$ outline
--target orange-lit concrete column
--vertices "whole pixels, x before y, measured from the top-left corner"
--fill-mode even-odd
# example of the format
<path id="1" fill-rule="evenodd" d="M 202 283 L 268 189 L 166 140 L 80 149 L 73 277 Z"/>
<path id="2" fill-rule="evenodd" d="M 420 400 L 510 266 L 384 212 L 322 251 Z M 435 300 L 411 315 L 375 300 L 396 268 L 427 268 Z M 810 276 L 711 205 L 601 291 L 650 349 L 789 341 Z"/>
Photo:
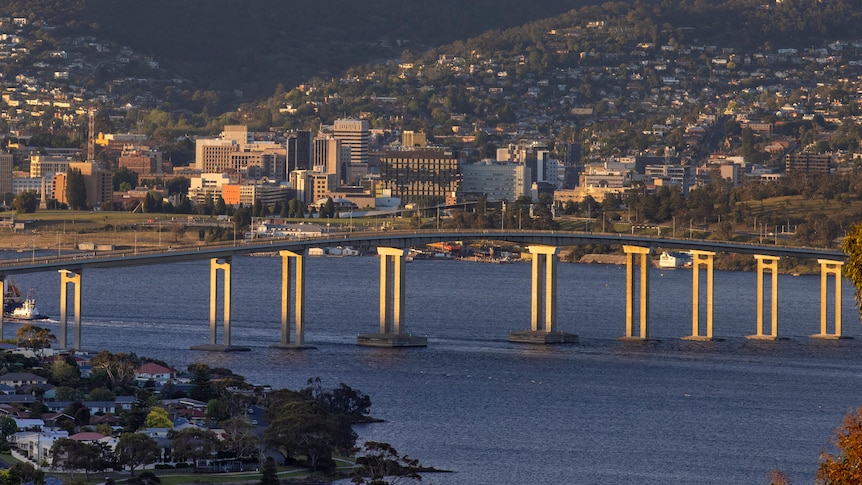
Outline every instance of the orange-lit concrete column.
<path id="1" fill-rule="evenodd" d="M 387 333 L 400 334 L 404 315 L 404 257 L 408 251 L 398 248 L 388 248 L 378 247 L 378 253 L 380 257 L 380 333 Z"/>
<path id="2" fill-rule="evenodd" d="M 646 247 L 632 246 L 624 245 L 623 248 L 626 255 L 626 334 L 623 339 L 645 340 L 648 336 L 648 328 L 647 324 L 648 312 L 648 274 L 649 256 L 652 248 Z M 640 283 L 639 288 L 640 292 L 639 307 L 640 326 L 638 335 L 633 334 L 634 308 L 634 254 L 640 255 Z"/>
<path id="3" fill-rule="evenodd" d="M 777 334 L 778 318 L 778 262 L 780 258 L 775 256 L 755 255 L 757 262 L 757 334 L 745 337 L 749 339 L 762 340 L 774 340 L 778 338 Z M 764 334 L 763 321 L 763 275 L 765 270 L 769 270 L 772 274 L 771 303 L 771 328 L 769 334 Z"/>
<path id="4" fill-rule="evenodd" d="M 230 326 L 231 320 L 231 258 L 227 257 L 220 263 L 218 258 L 211 259 L 210 290 L 210 345 L 217 345 L 217 309 L 218 297 L 217 293 L 218 281 L 218 271 L 223 270 L 223 322 L 224 326 L 223 335 L 223 342 L 225 346 L 229 346 L 231 338 Z"/>
<path id="5" fill-rule="evenodd" d="M 5 278 L 0 277 L 0 340 L 4 339 L 3 338 L 3 330 L 4 320 L 3 316 L 5 308 L 4 309 L 5 303 Z"/>
<path id="6" fill-rule="evenodd" d="M 693 282 L 692 283 L 692 335 L 682 338 L 686 340 L 713 340 L 713 319 L 714 265 L 713 260 L 715 253 L 707 251 L 691 250 L 690 252 L 693 258 L 692 265 Z M 701 264 L 705 267 L 707 274 L 707 286 L 706 331 L 705 335 L 700 335 L 700 317 L 699 313 L 700 295 L 699 281 Z"/>
<path id="7" fill-rule="evenodd" d="M 528 249 L 531 254 L 531 330 L 524 332 L 510 332 L 509 340 L 513 342 L 550 344 L 555 343 L 575 343 L 579 341 L 577 335 L 557 331 L 557 303 L 556 299 L 557 275 L 557 258 L 558 248 L 550 246 L 529 246 Z"/>
<path id="8" fill-rule="evenodd" d="M 380 258 L 380 290 L 379 309 L 380 313 L 379 328 L 379 333 L 359 336 L 357 340 L 359 345 L 394 347 L 427 346 L 427 338 L 423 336 L 414 336 L 403 332 L 405 326 L 404 317 L 405 277 L 404 279 L 406 249 L 383 247 L 378 247 L 377 251 Z"/>
<path id="9" fill-rule="evenodd" d="M 304 344 L 304 304 L 305 282 L 305 268 L 303 254 L 284 250 L 278 252 L 282 258 L 281 312 L 281 342 L 275 347 L 290 348 L 307 348 Z M 291 260 L 294 261 L 294 312 L 295 334 L 295 344 L 291 344 L 289 323 L 290 315 L 290 280 Z"/>
<path id="10" fill-rule="evenodd" d="M 68 284 L 73 284 L 73 308 L 75 324 L 74 335 L 74 344 L 72 348 L 76 350 L 80 349 L 81 343 L 81 273 L 68 270 L 59 270 L 61 278 L 60 305 L 60 327 L 59 346 L 62 350 L 67 348 L 67 321 L 68 307 L 67 296 Z"/>
<path id="11" fill-rule="evenodd" d="M 531 310 L 531 325 L 532 331 L 539 331 L 544 319 L 544 332 L 552 332 L 556 330 L 556 281 L 557 277 L 556 256 L 559 248 L 544 246 L 529 246 L 528 249 L 532 256 Z"/>
<path id="12" fill-rule="evenodd" d="M 820 334 L 811 335 L 812 338 L 831 339 L 841 339 L 842 315 L 842 310 L 841 306 L 842 298 L 842 270 L 843 262 L 831 260 L 819 259 L 821 268 Z M 834 283 L 835 288 L 834 301 L 834 332 L 830 334 L 827 328 L 827 299 L 828 277 L 831 273 L 835 276 Z"/>

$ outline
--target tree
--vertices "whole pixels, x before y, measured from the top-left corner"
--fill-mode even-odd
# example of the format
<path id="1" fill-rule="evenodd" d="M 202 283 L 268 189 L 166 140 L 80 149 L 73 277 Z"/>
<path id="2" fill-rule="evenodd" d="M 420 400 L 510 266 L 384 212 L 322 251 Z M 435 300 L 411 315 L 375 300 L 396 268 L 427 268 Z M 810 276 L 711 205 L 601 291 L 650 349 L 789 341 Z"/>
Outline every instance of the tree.
<path id="1" fill-rule="evenodd" d="M 293 401 L 283 403 L 273 410 L 271 406 L 267 413 L 271 419 L 264 435 L 264 441 L 269 445 L 279 450 L 286 457 L 304 456 L 307 461 L 306 465 L 313 470 L 327 470 L 335 467 L 331 456 L 336 449 L 349 449 L 355 444 L 356 435 L 351 428 L 349 419 L 329 414 L 315 401 Z"/>
<path id="2" fill-rule="evenodd" d="M 173 428 L 173 423 L 169 417 L 167 412 L 164 408 L 158 407 L 153 407 L 148 414 L 143 425 L 147 428 Z"/>
<path id="3" fill-rule="evenodd" d="M 194 462 L 196 470 L 198 460 L 206 459 L 215 455 L 220 450 L 220 442 L 216 434 L 212 431 L 195 428 L 186 428 L 174 434 L 171 438 L 172 457 L 177 461 L 185 461 L 190 460 Z"/>
<path id="4" fill-rule="evenodd" d="M 114 354 L 106 350 L 101 351 L 90 361 L 95 375 L 90 378 L 96 385 L 100 385 L 104 384 L 106 388 L 113 389 L 131 385 L 134 381 L 135 375 L 140 365 L 140 360 L 134 353 L 128 354 L 122 352 Z"/>
<path id="5" fill-rule="evenodd" d="M 26 190 L 16 195 L 12 202 L 12 206 L 16 213 L 22 214 L 23 213 L 31 213 L 35 212 L 39 204 L 39 196 L 35 190 Z"/>
<path id="6" fill-rule="evenodd" d="M 207 402 L 215 396 L 212 390 L 212 373 L 210 367 L 205 364 L 199 363 L 195 363 L 188 366 L 188 371 L 192 373 L 191 382 L 192 387 L 189 391 L 189 397 L 200 401 Z"/>
<path id="7" fill-rule="evenodd" d="M 843 268 L 844 276 L 850 279 L 855 287 L 855 297 L 860 310 L 860 318 L 862 318 L 862 223 L 856 223 L 848 231 L 843 241 L 843 251 L 847 256 L 847 262 Z"/>
<path id="8" fill-rule="evenodd" d="M 246 417 L 236 417 L 227 420 L 219 425 L 226 430 L 226 435 L 224 438 L 225 449 L 234 452 L 237 457 L 244 457 L 251 456 L 257 450 L 260 441 L 255 432 L 256 426 L 250 423 Z"/>
<path id="9" fill-rule="evenodd" d="M 418 460 L 399 455 L 396 449 L 387 443 L 369 441 L 364 444 L 363 454 L 357 457 L 352 482 L 358 485 L 392 485 L 409 481 L 421 481 L 421 477 L 418 473 L 422 468 Z"/>
<path id="10" fill-rule="evenodd" d="M 262 475 L 259 484 L 262 485 L 278 485 L 280 481 L 277 475 L 277 467 L 274 459 L 270 455 L 265 460 L 262 471 Z"/>
<path id="11" fill-rule="evenodd" d="M 11 435 L 17 431 L 17 425 L 14 419 L 8 416 L 0 417 L 0 435 L 4 441 L 9 435 Z"/>
<path id="12" fill-rule="evenodd" d="M 159 454 L 159 447 L 155 440 L 141 433 L 125 433 L 120 436 L 116 451 L 118 455 L 118 460 L 120 464 L 129 466 L 132 477 L 136 467 L 140 465 L 145 465 L 154 462 Z"/>
<path id="13" fill-rule="evenodd" d="M 69 168 L 66 174 L 66 184 L 65 193 L 68 205 L 73 210 L 80 210 L 86 207 L 87 201 L 87 196 L 85 180 L 83 175 L 79 169 Z"/>
<path id="14" fill-rule="evenodd" d="M 122 186 L 125 183 L 130 188 L 125 190 L 128 190 L 137 187 L 138 183 L 138 174 L 125 167 L 121 167 L 112 174 L 112 179 L 114 190 L 123 191 Z"/>
<path id="15" fill-rule="evenodd" d="M 817 472 L 817 482 L 827 485 L 837 485 L 862 483 L 862 408 L 857 408 L 855 411 L 845 416 L 842 427 L 837 430 L 834 443 L 839 452 L 836 456 L 826 453 L 821 454 L 820 465 Z"/>
<path id="16" fill-rule="evenodd" d="M 21 326 L 16 332 L 16 336 L 17 342 L 20 347 L 32 349 L 37 354 L 41 354 L 43 349 L 50 348 L 52 343 L 56 342 L 56 337 L 48 329 L 42 328 L 28 323 Z"/>

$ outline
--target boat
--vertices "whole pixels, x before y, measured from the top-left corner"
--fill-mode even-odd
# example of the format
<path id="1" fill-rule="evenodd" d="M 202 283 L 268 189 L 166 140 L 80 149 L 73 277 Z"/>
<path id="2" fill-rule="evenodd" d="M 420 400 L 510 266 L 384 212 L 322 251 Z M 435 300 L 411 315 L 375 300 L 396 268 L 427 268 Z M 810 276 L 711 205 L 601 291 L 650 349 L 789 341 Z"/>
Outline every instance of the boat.
<path id="1" fill-rule="evenodd" d="M 667 269 L 671 269 L 685 267 L 691 267 L 693 259 L 691 254 L 686 252 L 663 252 L 660 257 L 658 263 L 659 268 Z"/>
<path id="2" fill-rule="evenodd" d="M 22 305 L 14 309 L 8 316 L 11 320 L 27 321 L 48 319 L 48 316 L 40 313 L 35 303 L 35 299 L 33 296 L 33 290 L 31 289 L 28 294 Z"/>
<path id="3" fill-rule="evenodd" d="M 13 279 L 7 279 L 4 285 L 3 300 L 3 304 L 2 311 L 5 313 L 10 313 L 15 309 L 20 307 L 24 304 L 25 300 L 22 293 L 18 288 Z"/>

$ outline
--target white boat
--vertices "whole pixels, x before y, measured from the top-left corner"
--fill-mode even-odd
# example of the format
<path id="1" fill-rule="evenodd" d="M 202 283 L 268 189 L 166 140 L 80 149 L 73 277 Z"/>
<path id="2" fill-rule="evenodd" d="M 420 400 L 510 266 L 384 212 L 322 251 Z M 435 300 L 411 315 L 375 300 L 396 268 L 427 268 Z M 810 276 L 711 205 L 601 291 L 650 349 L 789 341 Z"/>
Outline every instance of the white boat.
<path id="1" fill-rule="evenodd" d="M 686 252 L 663 252 L 659 258 L 658 267 L 665 269 L 669 269 L 685 267 L 691 267 L 693 259 L 691 254 Z"/>
<path id="2" fill-rule="evenodd" d="M 31 289 L 28 296 L 20 307 L 16 308 L 9 314 L 9 318 L 13 320 L 19 320 L 23 321 L 47 319 L 48 316 L 41 313 L 36 306 L 34 297 L 33 296 L 33 290 Z"/>

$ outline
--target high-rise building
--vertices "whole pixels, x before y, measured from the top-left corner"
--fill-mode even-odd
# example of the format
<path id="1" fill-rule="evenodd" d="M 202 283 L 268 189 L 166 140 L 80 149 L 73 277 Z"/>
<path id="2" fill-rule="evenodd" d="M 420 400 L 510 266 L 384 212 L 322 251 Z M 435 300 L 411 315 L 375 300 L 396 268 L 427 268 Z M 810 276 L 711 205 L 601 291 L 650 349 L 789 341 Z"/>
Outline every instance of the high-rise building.
<path id="1" fill-rule="evenodd" d="M 370 125 L 367 120 L 349 119 L 341 119 L 335 121 L 333 129 L 333 134 L 335 138 L 341 140 L 343 146 L 349 147 L 351 152 L 350 164 L 367 164 L 368 160 L 370 136 Z"/>
<path id="2" fill-rule="evenodd" d="M 345 151 L 342 146 L 341 141 L 332 137 L 326 136 L 314 139 L 313 162 L 313 170 L 316 172 L 335 175 L 336 182 L 342 182 L 346 164 L 348 160 L 345 156 Z"/>
<path id="3" fill-rule="evenodd" d="M 104 202 L 112 200 L 113 196 L 113 188 L 112 175 L 110 171 L 106 171 L 101 169 L 98 163 L 94 162 L 74 162 L 69 165 L 69 169 L 80 170 L 83 177 L 86 189 L 86 201 L 89 206 L 96 208 L 101 206 Z M 55 174 L 52 181 L 52 195 L 59 203 L 67 203 L 66 192 L 67 174 L 64 172 Z"/>
<path id="4" fill-rule="evenodd" d="M 235 171 L 250 179 L 259 179 L 263 177 L 267 177 L 277 180 L 285 180 L 286 176 L 285 162 L 286 158 L 286 150 L 283 144 L 271 142 L 255 142 L 245 126 L 241 125 L 227 125 L 219 138 L 200 138 L 196 140 L 196 150 L 195 167 L 202 173 L 218 173 Z"/>
<path id="5" fill-rule="evenodd" d="M 400 197 L 403 203 L 414 203 L 423 207 L 444 203 L 447 197 L 457 192 L 460 180 L 460 155 L 450 149 L 423 148 L 411 150 L 385 151 L 380 158 L 380 174 L 381 188 L 391 190 L 392 197 Z"/>
<path id="6" fill-rule="evenodd" d="M 12 185 L 12 176 L 14 160 L 14 156 L 9 153 L 2 153 L 0 156 L 0 195 L 11 193 L 13 192 Z"/>
<path id="7" fill-rule="evenodd" d="M 311 169 L 312 157 L 312 147 L 311 132 L 301 130 L 294 133 L 287 141 L 287 172 L 289 173 L 294 170 L 307 170 Z"/>

